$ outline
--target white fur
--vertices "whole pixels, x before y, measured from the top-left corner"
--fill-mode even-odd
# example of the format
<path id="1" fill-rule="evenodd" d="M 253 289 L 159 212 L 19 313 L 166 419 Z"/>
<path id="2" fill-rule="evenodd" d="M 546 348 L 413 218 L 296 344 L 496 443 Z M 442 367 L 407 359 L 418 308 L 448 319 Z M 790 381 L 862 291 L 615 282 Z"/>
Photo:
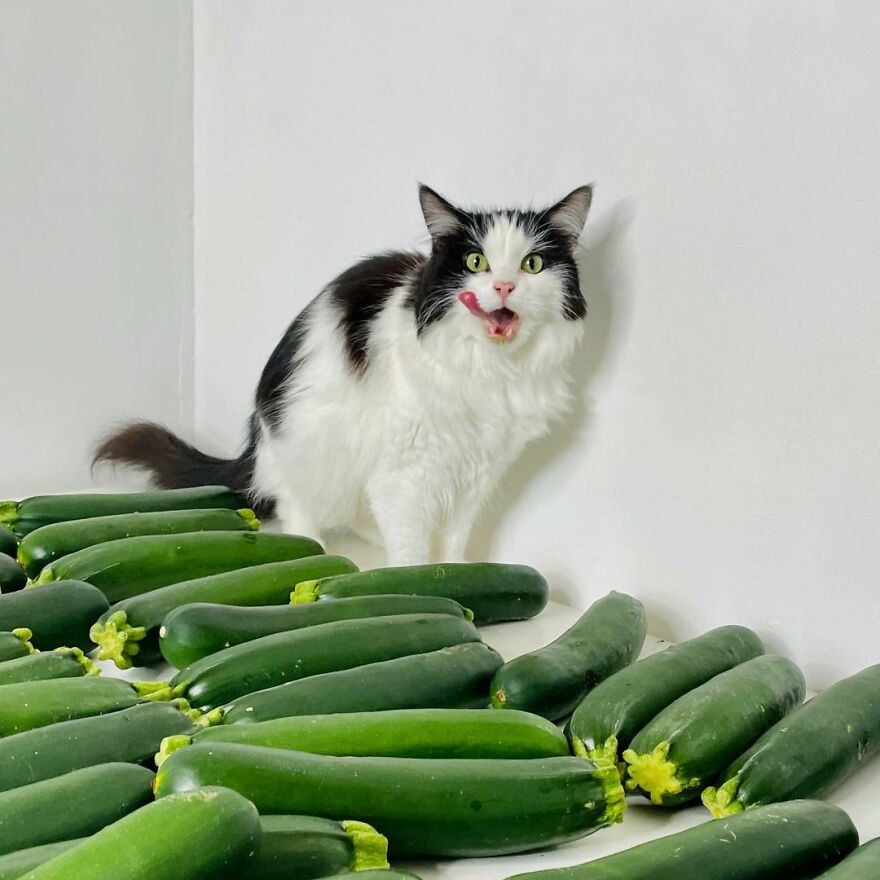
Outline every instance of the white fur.
<path id="1" fill-rule="evenodd" d="M 493 284 L 510 280 L 517 285 L 507 304 L 521 316 L 521 328 L 514 341 L 500 345 L 487 339 L 484 323 L 456 300 L 448 314 L 417 336 L 413 311 L 405 306 L 406 287 L 396 289 L 373 323 L 367 368 L 359 375 L 349 366 L 337 310 L 326 292 L 309 309 L 309 329 L 301 354 L 304 358 L 287 390 L 280 429 L 273 431 L 264 423 L 256 455 L 255 487 L 260 494 L 276 497 L 284 526 L 288 531 L 318 535 L 333 529 L 379 531 L 391 566 L 429 562 L 433 537 L 441 530 L 443 559 L 463 560 L 470 531 L 484 504 L 524 447 L 569 410 L 570 396 L 567 364 L 583 333 L 583 321 L 563 318 L 561 285 L 552 268 L 531 276 L 520 269 L 521 260 L 537 245 L 531 233 L 503 216 L 482 240 L 492 270 L 469 277 L 470 286 L 487 312 L 502 306 Z"/>

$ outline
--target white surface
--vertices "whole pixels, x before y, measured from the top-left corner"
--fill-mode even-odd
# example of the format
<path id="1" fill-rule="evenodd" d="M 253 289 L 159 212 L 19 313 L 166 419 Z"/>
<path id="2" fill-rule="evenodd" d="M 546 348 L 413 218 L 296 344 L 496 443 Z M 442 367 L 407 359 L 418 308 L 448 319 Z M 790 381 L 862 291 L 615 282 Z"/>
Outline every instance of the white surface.
<path id="1" fill-rule="evenodd" d="M 192 179 L 191 4 L 186 0 L 4 0 L 0 5 L 0 334 L 3 366 L 0 381 L 0 497 L 79 488 L 88 482 L 88 453 L 98 434 L 123 417 L 143 415 L 188 428 L 192 414 Z"/>

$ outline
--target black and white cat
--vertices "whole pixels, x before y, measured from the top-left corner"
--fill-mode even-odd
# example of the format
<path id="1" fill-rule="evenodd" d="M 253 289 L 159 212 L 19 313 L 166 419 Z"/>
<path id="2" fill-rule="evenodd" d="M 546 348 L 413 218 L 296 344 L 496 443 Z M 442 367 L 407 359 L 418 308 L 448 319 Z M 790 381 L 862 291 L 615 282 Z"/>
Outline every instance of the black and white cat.
<path id="1" fill-rule="evenodd" d="M 264 513 L 275 507 L 286 531 L 319 537 L 328 530 L 378 531 L 390 565 L 428 562 L 433 539 L 440 530 L 443 560 L 462 560 L 472 528 L 485 502 L 525 447 L 568 411 L 571 398 L 567 366 L 583 334 L 586 307 L 573 255 L 591 204 L 592 187 L 580 187 L 548 209 L 475 212 L 456 207 L 423 185 L 419 199 L 432 242 L 431 253 L 391 252 L 360 261 L 328 285 L 296 318 L 270 357 L 259 382 L 247 446 L 239 458 L 227 461 L 203 454 L 158 425 L 136 422 L 108 437 L 96 450 L 95 460 L 129 464 L 151 470 L 155 485 L 167 488 L 222 483 L 246 492 Z"/>

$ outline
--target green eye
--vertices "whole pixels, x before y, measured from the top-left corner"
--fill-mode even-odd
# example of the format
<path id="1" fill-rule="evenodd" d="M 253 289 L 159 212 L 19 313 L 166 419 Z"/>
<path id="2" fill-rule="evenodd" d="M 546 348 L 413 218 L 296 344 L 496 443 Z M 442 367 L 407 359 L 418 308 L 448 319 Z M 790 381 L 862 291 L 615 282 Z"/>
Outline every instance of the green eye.
<path id="1" fill-rule="evenodd" d="M 477 252 L 469 252 L 465 257 L 465 264 L 468 270 L 472 273 L 479 273 L 488 271 L 489 267 L 488 259 L 483 253 Z"/>
<path id="2" fill-rule="evenodd" d="M 536 274 L 542 271 L 543 267 L 543 258 L 537 254 L 528 254 L 523 260 L 521 264 L 522 270 L 530 274 Z"/>

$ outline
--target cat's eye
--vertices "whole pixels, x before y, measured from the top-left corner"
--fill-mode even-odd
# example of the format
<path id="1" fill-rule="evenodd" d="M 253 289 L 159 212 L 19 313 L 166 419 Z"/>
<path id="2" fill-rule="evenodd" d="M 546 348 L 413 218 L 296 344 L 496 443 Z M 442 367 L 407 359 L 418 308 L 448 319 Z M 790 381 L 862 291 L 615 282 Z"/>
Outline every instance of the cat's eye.
<path id="1" fill-rule="evenodd" d="M 477 252 L 469 252 L 465 257 L 465 264 L 468 270 L 473 273 L 479 273 L 488 271 L 489 267 L 488 259 L 483 253 Z"/>
<path id="2" fill-rule="evenodd" d="M 536 274 L 542 271 L 544 263 L 543 262 L 543 258 L 537 254 L 528 254 L 523 260 L 521 264 L 522 270 L 530 274 Z"/>

